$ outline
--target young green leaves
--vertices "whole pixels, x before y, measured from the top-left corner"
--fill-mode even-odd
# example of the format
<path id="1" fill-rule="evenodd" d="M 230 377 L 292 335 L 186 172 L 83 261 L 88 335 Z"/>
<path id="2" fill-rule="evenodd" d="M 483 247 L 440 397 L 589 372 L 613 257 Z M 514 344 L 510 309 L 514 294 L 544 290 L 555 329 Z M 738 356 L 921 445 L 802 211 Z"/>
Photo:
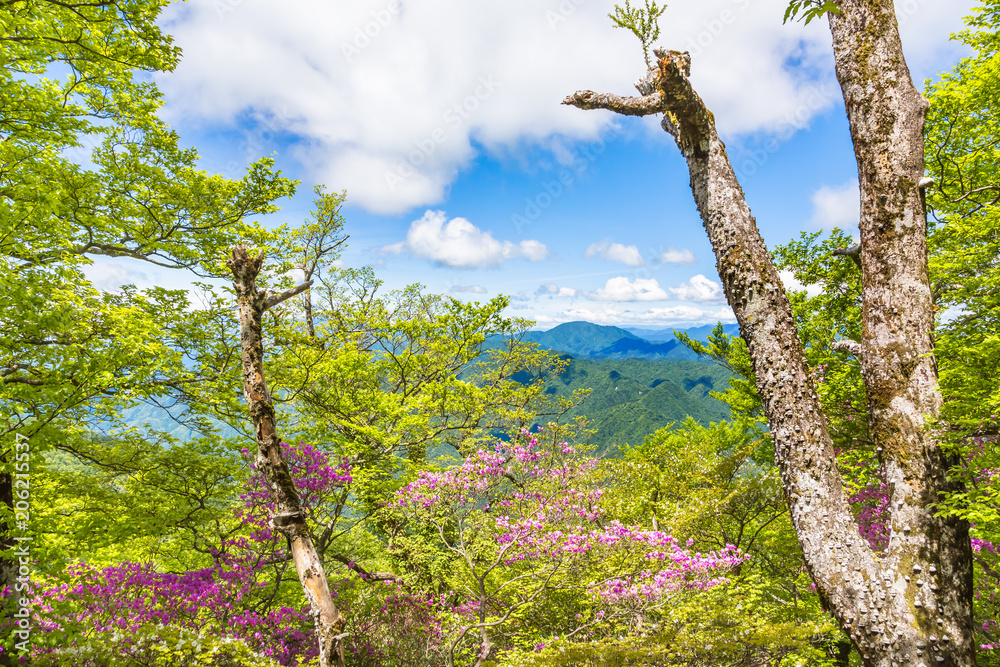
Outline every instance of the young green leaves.
<path id="1" fill-rule="evenodd" d="M 667 7 L 666 5 L 658 6 L 655 1 L 645 0 L 645 8 L 631 8 L 628 0 L 626 0 L 624 8 L 615 4 L 615 12 L 609 15 L 616 27 L 624 28 L 629 30 L 638 37 L 642 45 L 645 62 L 647 67 L 651 66 L 649 56 L 649 48 L 659 36 L 658 18 L 663 14 Z"/>
<path id="2" fill-rule="evenodd" d="M 793 0 L 787 8 L 784 16 L 783 23 L 787 23 L 790 20 L 803 20 L 806 26 L 814 19 L 822 17 L 829 12 L 835 14 L 839 15 L 840 11 L 836 1 L 814 0 Z"/>

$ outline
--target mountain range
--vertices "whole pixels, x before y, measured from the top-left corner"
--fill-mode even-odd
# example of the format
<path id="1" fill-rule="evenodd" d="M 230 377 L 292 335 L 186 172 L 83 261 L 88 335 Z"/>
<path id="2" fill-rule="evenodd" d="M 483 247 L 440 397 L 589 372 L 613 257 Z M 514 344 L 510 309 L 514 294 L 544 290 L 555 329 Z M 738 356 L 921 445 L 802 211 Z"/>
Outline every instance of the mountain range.
<path id="1" fill-rule="evenodd" d="M 642 359 L 653 360 L 674 359 L 694 361 L 700 358 L 677 339 L 673 329 L 654 330 L 644 329 L 624 329 L 612 326 L 605 326 L 579 321 L 561 324 L 547 331 L 533 331 L 526 334 L 524 339 L 536 343 L 542 348 L 567 354 L 577 358 L 602 359 Z M 705 341 L 712 328 L 712 324 L 682 331 L 694 339 Z M 738 335 L 738 325 L 725 325 L 723 332 Z"/>
<path id="2" fill-rule="evenodd" d="M 613 456 L 626 446 L 640 444 L 647 435 L 670 424 L 683 421 L 689 416 L 704 424 L 729 418 L 728 407 L 710 396 L 710 392 L 725 390 L 730 375 L 721 367 L 703 360 L 680 342 L 673 330 L 625 329 L 579 321 L 566 323 L 546 331 L 526 333 L 524 340 L 537 343 L 542 348 L 561 353 L 569 364 L 562 374 L 546 379 L 546 392 L 567 397 L 577 389 L 590 389 L 590 395 L 566 416 L 585 415 L 596 432 L 590 440 L 600 454 Z M 693 339 L 705 341 L 714 327 L 710 325 L 681 330 Z M 723 332 L 738 335 L 738 325 L 726 325 Z"/>

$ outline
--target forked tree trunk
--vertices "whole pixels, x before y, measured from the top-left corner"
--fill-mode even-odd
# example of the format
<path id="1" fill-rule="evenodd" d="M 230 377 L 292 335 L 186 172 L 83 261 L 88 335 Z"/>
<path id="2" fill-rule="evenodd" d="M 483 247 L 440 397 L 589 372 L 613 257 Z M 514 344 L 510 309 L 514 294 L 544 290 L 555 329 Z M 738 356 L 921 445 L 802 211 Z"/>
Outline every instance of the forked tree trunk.
<path id="1" fill-rule="evenodd" d="M 862 537 L 847 502 L 827 424 L 796 332 L 791 307 L 708 111 L 688 80 L 689 54 L 657 50 L 658 63 L 636 85 L 643 97 L 625 97 L 582 90 L 563 102 L 584 109 L 608 109 L 628 116 L 664 113 L 663 128 L 673 135 L 688 163 L 694 196 L 717 258 L 717 268 L 747 344 L 776 447 L 776 457 L 797 535 L 810 573 L 822 597 L 868 666 L 974 666 L 971 551 L 967 523 L 935 517 L 931 505 L 946 488 L 946 461 L 931 428 L 941 405 L 931 339 L 933 314 L 927 267 L 925 213 L 920 190 L 923 171 L 922 129 L 927 103 L 913 86 L 903 57 L 891 0 L 839 0 L 840 16 L 831 16 L 837 74 L 843 88 L 859 167 L 862 196 L 860 260 L 863 268 L 864 340 L 843 346 L 859 357 L 865 383 L 873 436 L 890 486 L 891 535 L 886 556 L 878 557 Z"/>
<path id="2" fill-rule="evenodd" d="M 255 430 L 258 449 L 255 461 L 257 468 L 264 475 L 275 505 L 274 526 L 286 536 L 298 575 L 315 620 L 318 635 L 321 667 L 344 667 L 343 632 L 346 623 L 333 601 L 322 563 L 311 539 L 299 498 L 280 447 L 281 442 L 276 432 L 275 411 L 265 380 L 263 366 L 262 315 L 270 307 L 308 288 L 309 283 L 277 296 L 269 297 L 255 286 L 264 257 L 250 257 L 245 246 L 236 247 L 227 263 L 234 275 L 240 333 L 244 393 Z"/>

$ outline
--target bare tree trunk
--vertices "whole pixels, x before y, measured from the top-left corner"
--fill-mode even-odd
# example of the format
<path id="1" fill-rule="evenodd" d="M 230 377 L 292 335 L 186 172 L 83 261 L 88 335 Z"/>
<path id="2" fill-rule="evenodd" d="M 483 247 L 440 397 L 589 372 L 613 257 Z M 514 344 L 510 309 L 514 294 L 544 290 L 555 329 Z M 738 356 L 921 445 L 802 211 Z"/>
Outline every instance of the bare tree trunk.
<path id="1" fill-rule="evenodd" d="M 233 272 L 241 339 L 241 355 L 243 370 L 243 389 L 255 430 L 258 449 L 255 461 L 271 490 L 275 508 L 274 524 L 288 539 L 293 560 L 316 623 L 319 645 L 321 667 L 344 667 L 343 632 L 346 622 L 333 602 L 323 565 L 312 542 L 298 495 L 282 453 L 276 428 L 274 407 L 265 381 L 263 367 L 262 314 L 270 307 L 307 289 L 310 283 L 270 298 L 256 287 L 256 278 L 261 268 L 263 257 L 250 257 L 244 245 L 236 247 L 227 264 Z"/>
<path id="2" fill-rule="evenodd" d="M 631 98 L 582 90 L 563 102 L 584 109 L 608 109 L 628 116 L 664 113 L 663 128 L 673 136 L 688 162 L 693 193 L 717 259 L 718 272 L 751 354 L 757 381 L 776 446 L 776 456 L 793 522 L 811 575 L 820 594 L 868 665 L 882 667 L 893 665 L 974 665 L 971 550 L 966 523 L 935 517 L 931 505 L 945 489 L 946 461 L 929 427 L 941 404 L 930 336 L 933 316 L 927 268 L 925 215 L 919 189 L 923 166 L 922 127 L 927 104 L 912 85 L 901 51 L 891 0 L 840 0 L 841 17 L 831 17 L 838 74 L 845 93 L 862 186 L 861 258 L 864 274 L 864 341 L 849 347 L 860 355 L 876 445 L 888 475 L 891 500 L 891 535 L 887 555 L 879 559 L 861 536 L 846 499 L 826 421 L 808 370 L 789 303 L 715 127 L 714 119 L 689 82 L 690 55 L 657 49 L 658 65 L 636 84 L 643 97 Z"/>

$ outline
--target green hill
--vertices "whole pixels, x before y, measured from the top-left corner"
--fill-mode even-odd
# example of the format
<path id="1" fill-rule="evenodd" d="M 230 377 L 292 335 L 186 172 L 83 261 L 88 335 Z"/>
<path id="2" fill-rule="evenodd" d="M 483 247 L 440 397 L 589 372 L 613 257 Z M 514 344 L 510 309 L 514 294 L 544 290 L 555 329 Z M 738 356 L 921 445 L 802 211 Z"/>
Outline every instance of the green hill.
<path id="1" fill-rule="evenodd" d="M 591 393 L 583 403 L 567 415 L 572 416 L 585 415 L 597 431 L 591 440 L 600 454 L 615 455 L 623 445 L 638 445 L 649 434 L 671 423 L 685 420 L 689 415 L 703 424 L 728 418 L 728 410 L 725 405 L 708 395 L 710 391 L 725 389 L 729 376 L 723 368 L 711 364 L 678 360 L 654 361 L 643 359 L 606 360 L 584 359 L 571 359 L 566 372 L 547 381 L 547 390 L 550 394 L 568 396 L 578 389 L 590 389 Z"/>

